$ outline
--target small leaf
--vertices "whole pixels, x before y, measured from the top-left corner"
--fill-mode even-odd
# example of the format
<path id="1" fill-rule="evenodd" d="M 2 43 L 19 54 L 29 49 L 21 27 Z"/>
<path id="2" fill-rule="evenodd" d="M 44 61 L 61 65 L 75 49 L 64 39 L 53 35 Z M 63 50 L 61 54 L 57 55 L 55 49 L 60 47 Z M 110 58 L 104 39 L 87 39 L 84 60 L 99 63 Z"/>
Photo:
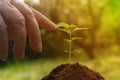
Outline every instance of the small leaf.
<path id="1" fill-rule="evenodd" d="M 65 29 L 59 28 L 58 29 L 60 30 L 68 34 L 69 34 L 69 31 Z"/>
<path id="2" fill-rule="evenodd" d="M 68 50 L 64 50 L 65 53 L 69 53 L 69 51 Z"/>
<path id="3" fill-rule="evenodd" d="M 73 40 L 65 39 L 63 40 L 69 43 L 73 42 L 71 41 Z"/>
<path id="4" fill-rule="evenodd" d="M 72 41 L 80 39 L 84 39 L 80 37 L 74 37 L 73 36 Z"/>
<path id="5" fill-rule="evenodd" d="M 75 28 L 73 31 L 73 32 L 81 30 L 85 30 L 90 28 Z"/>
<path id="6" fill-rule="evenodd" d="M 68 27 L 75 28 L 76 28 L 76 25 L 72 24 Z"/>
<path id="7" fill-rule="evenodd" d="M 69 26 L 69 24 L 62 22 L 61 22 L 56 25 L 59 27 L 63 27 L 68 28 Z"/>
<path id="8" fill-rule="evenodd" d="M 79 55 L 80 54 L 80 50 L 76 49 L 75 49 L 71 52 L 75 55 Z"/>

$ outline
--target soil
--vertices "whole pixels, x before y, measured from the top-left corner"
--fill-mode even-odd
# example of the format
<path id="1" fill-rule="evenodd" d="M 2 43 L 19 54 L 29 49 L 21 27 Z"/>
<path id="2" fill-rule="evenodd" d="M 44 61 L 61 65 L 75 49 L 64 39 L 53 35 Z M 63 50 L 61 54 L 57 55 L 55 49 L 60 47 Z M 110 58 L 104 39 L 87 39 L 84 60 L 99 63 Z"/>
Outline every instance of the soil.
<path id="1" fill-rule="evenodd" d="M 42 80 L 105 80 L 99 73 L 92 70 L 91 70 L 85 66 L 82 65 L 78 63 L 74 64 L 63 64 L 52 70 L 49 75 L 45 76 Z"/>

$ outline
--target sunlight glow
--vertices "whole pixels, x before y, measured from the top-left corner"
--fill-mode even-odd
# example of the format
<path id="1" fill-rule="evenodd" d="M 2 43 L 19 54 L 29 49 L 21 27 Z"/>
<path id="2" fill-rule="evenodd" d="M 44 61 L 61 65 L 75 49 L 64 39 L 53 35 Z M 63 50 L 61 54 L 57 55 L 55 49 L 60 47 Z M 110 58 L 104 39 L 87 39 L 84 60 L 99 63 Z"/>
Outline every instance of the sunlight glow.
<path id="1" fill-rule="evenodd" d="M 19 0 L 20 2 L 24 2 L 24 0 Z"/>
<path id="2" fill-rule="evenodd" d="M 34 3 L 39 3 L 40 0 L 33 0 Z"/>
<path id="3" fill-rule="evenodd" d="M 39 3 L 41 1 L 39 0 L 30 0 L 34 3 Z M 24 0 L 19 0 L 20 2 L 24 2 Z"/>

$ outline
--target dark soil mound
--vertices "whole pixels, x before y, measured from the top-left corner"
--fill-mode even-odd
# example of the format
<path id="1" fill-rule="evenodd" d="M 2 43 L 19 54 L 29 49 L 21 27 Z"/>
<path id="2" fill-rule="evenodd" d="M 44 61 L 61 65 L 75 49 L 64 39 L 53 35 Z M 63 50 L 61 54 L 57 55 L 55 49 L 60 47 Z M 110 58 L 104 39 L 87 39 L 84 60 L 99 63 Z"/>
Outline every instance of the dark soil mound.
<path id="1" fill-rule="evenodd" d="M 54 69 L 51 73 L 42 79 L 43 80 L 105 80 L 100 74 L 87 68 L 86 66 L 81 65 L 77 63 L 75 64 L 63 64 Z"/>

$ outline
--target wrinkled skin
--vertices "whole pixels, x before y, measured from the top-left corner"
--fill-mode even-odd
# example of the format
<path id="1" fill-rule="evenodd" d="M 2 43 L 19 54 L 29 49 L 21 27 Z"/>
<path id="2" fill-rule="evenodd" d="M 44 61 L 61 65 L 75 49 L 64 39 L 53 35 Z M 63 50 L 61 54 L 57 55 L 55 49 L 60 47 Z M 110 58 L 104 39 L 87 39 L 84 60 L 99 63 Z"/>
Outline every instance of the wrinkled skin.
<path id="1" fill-rule="evenodd" d="M 7 59 L 8 53 L 8 39 L 10 39 L 14 40 L 15 43 L 13 49 L 14 56 L 18 59 L 21 60 L 24 58 L 24 55 L 26 43 L 26 36 L 28 35 L 31 48 L 35 51 L 40 52 L 42 51 L 42 47 L 40 31 L 39 26 L 46 29 L 46 30 L 50 30 L 55 29 L 56 25 L 43 15 L 39 12 L 25 4 L 25 3 L 17 1 L 18 0 L 0 0 L 0 59 L 4 61 L 8 60 Z"/>

